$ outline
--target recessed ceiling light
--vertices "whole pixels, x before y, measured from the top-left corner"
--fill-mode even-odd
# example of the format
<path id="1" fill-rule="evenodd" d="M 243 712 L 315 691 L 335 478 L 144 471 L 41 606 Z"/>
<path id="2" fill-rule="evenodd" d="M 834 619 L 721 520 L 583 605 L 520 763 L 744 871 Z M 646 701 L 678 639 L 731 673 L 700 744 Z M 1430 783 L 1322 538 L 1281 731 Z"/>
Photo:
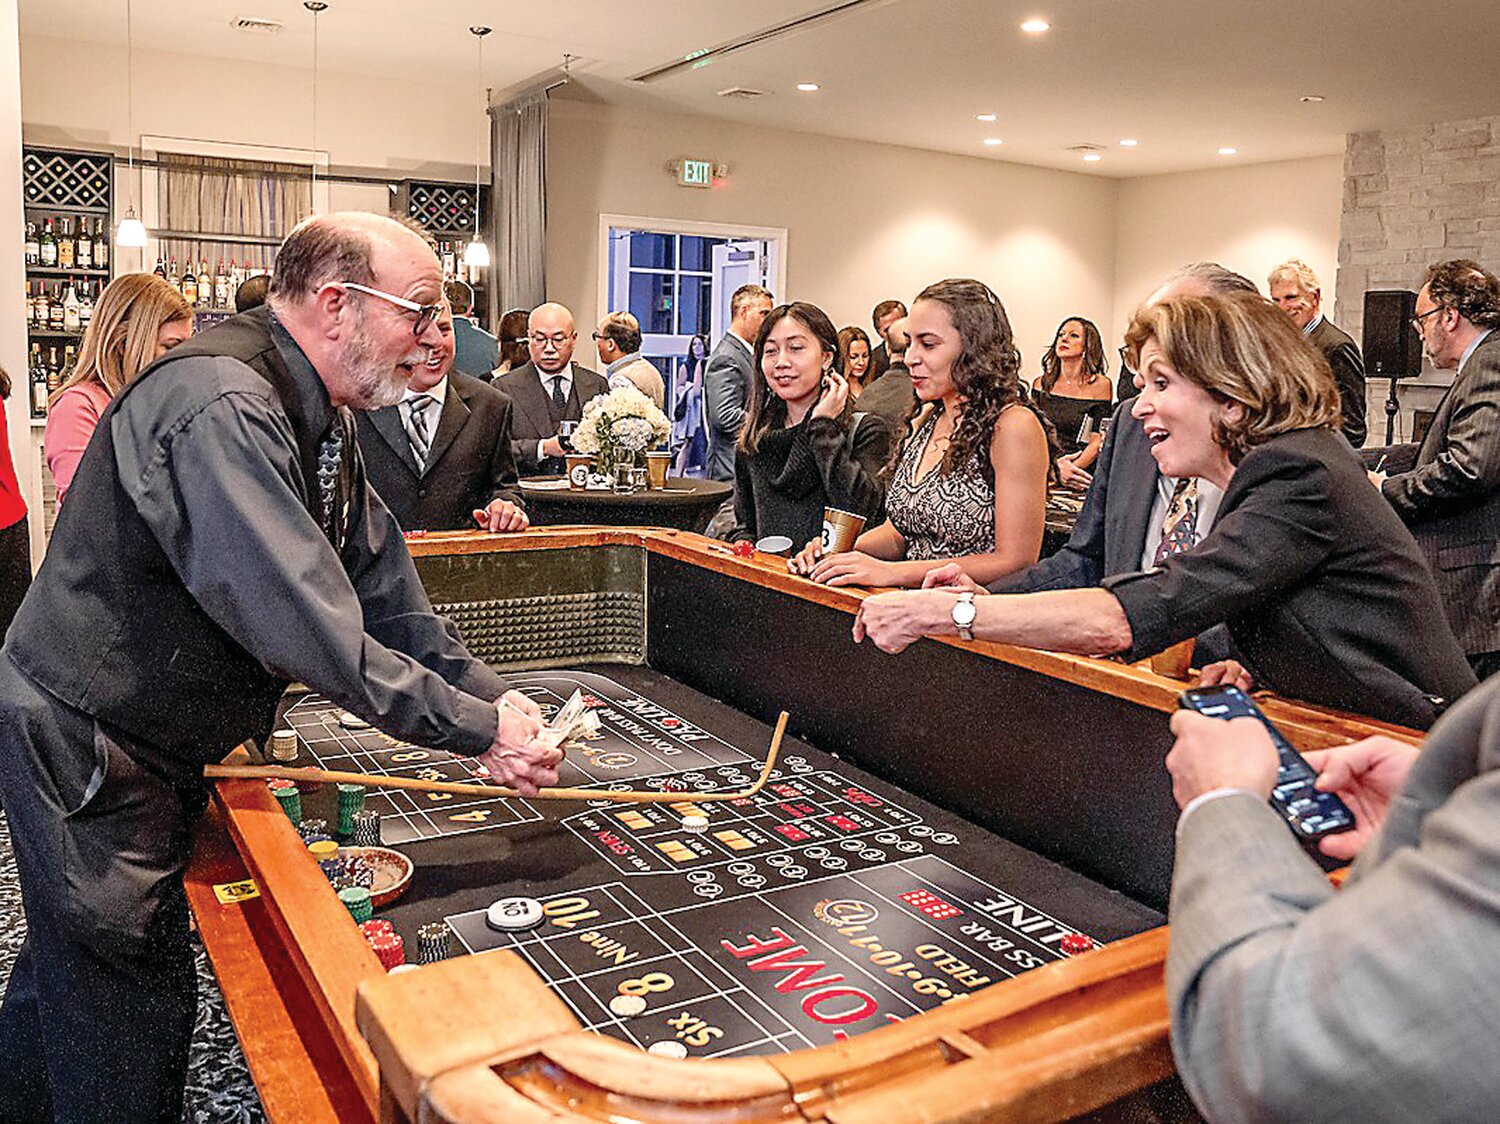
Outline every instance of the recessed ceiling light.
<path id="1" fill-rule="evenodd" d="M 1138 145 L 1138 141 L 1133 138 L 1123 138 L 1118 142 L 1121 147 L 1135 147 Z"/>
<path id="2" fill-rule="evenodd" d="M 997 137 L 988 137 L 983 140 L 983 144 L 987 146 L 998 146 L 1002 144 L 1003 140 Z"/>
<path id="3" fill-rule="evenodd" d="M 1232 156 L 1237 154 L 1237 148 L 1230 146 L 1225 146 L 1218 149 L 1218 154 L 1222 156 Z"/>
<path id="4" fill-rule="evenodd" d="M 997 121 L 997 115 L 993 113 L 984 113 L 976 115 L 976 121 L 989 123 Z"/>
<path id="5" fill-rule="evenodd" d="M 1326 101 L 1326 97 L 1322 95 L 1308 94 L 1310 95 L 1304 95 L 1299 98 L 1299 102 L 1310 104 L 1322 103 Z"/>
<path id="6" fill-rule="evenodd" d="M 820 88 L 817 83 L 805 82 L 803 83 L 798 83 L 796 87 L 800 92 L 817 92 Z"/>
<path id="7" fill-rule="evenodd" d="M 1050 30 L 1050 25 L 1046 20 L 1038 18 L 1031 18 L 1022 23 L 1020 27 L 1023 32 L 1030 34 L 1040 34 Z"/>
<path id="8" fill-rule="evenodd" d="M 1090 152 L 1083 154 L 1082 158 L 1084 162 L 1096 163 L 1102 161 L 1102 154 L 1095 152 Z"/>

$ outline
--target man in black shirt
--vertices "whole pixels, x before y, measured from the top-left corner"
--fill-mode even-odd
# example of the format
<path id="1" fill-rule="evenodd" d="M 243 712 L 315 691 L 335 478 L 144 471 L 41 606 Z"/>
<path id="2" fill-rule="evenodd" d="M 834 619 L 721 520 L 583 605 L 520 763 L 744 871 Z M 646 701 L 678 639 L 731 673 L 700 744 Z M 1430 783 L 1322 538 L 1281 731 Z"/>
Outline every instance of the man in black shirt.
<path id="1" fill-rule="evenodd" d="M 172 351 L 114 399 L 80 465 L 48 553 L 0 653 L 0 777 L 29 927 L 0 1010 L 0 1120 L 178 1124 L 195 1003 L 195 980 L 182 881 L 191 829 L 207 798 L 200 770 L 246 738 L 266 735 L 284 686 L 297 678 L 395 737 L 477 758 L 499 779 L 525 792 L 554 782 L 560 755 L 539 740 L 538 708 L 469 653 L 448 623 L 433 614 L 395 523 L 366 483 L 349 410 L 393 405 L 435 341 L 442 273 L 425 240 L 399 223 L 365 213 L 308 219 L 278 253 L 268 307 L 236 317 Z"/>

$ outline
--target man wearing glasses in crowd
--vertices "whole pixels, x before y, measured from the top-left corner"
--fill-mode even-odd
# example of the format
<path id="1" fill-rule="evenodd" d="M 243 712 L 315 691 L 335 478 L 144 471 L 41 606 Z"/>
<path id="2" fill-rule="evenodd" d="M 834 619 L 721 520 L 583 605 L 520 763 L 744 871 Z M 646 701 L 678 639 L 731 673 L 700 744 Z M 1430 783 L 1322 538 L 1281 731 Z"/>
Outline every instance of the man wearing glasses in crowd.
<path id="1" fill-rule="evenodd" d="M 442 273 L 423 238 L 394 220 L 367 214 L 333 214 L 299 224 L 278 253 L 268 305 L 207 331 L 153 365 L 111 403 L 80 466 L 46 558 L 0 652 L 0 785 L 15 847 L 28 929 L 0 1008 L 0 1119 L 6 1121 L 179 1122 L 197 989 L 182 878 L 192 826 L 207 801 L 201 769 L 247 738 L 265 739 L 287 682 L 298 679 L 394 737 L 477 757 L 495 776 L 527 793 L 555 781 L 560 754 L 537 742 L 538 708 L 468 652 L 449 623 L 434 615 L 391 515 L 366 484 L 350 411 L 396 404 L 437 338 Z"/>
<path id="2" fill-rule="evenodd" d="M 1411 530 L 1435 574 L 1450 623 L 1479 679 L 1500 672 L 1500 331 L 1500 280 L 1471 259 L 1456 259 L 1430 266 L 1418 294 L 1412 323 L 1422 337 L 1424 352 L 1436 368 L 1456 371 L 1421 442 L 1413 470 L 1388 476 L 1373 472 L 1370 477 Z"/>
<path id="3" fill-rule="evenodd" d="M 580 420 L 584 403 L 609 389 L 603 376 L 572 361 L 577 339 L 574 318 L 570 310 L 558 303 L 544 303 L 531 311 L 528 321 L 529 362 L 495 379 L 493 385 L 510 395 L 515 405 L 512 436 L 513 453 L 520 475 L 561 475 L 565 470 L 565 449 L 561 432 L 563 423 Z"/>

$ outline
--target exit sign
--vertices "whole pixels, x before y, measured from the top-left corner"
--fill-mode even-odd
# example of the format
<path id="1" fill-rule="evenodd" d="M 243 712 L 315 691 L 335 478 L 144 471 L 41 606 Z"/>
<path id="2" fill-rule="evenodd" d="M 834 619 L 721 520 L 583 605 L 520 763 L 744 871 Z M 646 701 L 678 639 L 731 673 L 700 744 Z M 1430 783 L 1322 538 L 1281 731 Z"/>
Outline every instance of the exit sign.
<path id="1" fill-rule="evenodd" d="M 680 185 L 693 187 L 708 188 L 712 187 L 714 166 L 711 160 L 683 159 L 678 163 L 677 180 Z"/>

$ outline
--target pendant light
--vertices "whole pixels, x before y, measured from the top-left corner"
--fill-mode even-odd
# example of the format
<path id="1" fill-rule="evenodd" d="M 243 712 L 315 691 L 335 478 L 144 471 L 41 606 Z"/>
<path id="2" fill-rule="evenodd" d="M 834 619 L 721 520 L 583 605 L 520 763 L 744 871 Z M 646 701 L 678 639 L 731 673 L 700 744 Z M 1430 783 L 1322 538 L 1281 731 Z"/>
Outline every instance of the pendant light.
<path id="1" fill-rule="evenodd" d="M 483 92 L 485 113 L 480 143 L 476 151 L 474 204 L 474 230 L 472 240 L 466 245 L 463 256 L 463 265 L 472 268 L 487 268 L 491 263 L 489 247 L 481 238 L 480 227 L 480 169 L 485 139 L 488 132 L 488 111 L 489 95 L 483 81 L 483 40 L 492 30 L 489 26 L 475 25 L 468 29 L 477 39 L 477 73 L 479 89 Z"/>
<path id="2" fill-rule="evenodd" d="M 133 125 L 133 46 L 131 0 L 126 0 L 127 16 L 127 82 L 128 184 L 135 186 L 135 173 L 133 157 L 135 135 Z M 136 215 L 133 197 L 116 229 L 115 242 L 117 246 L 127 248 L 144 248 L 147 244 L 147 231 L 141 219 Z"/>
<path id="3" fill-rule="evenodd" d="M 311 107 L 312 139 L 311 164 L 311 205 L 312 213 L 317 214 L 318 120 L 319 37 L 319 15 L 330 6 L 324 0 L 304 0 L 304 7 L 313 14 L 312 96 Z"/>

